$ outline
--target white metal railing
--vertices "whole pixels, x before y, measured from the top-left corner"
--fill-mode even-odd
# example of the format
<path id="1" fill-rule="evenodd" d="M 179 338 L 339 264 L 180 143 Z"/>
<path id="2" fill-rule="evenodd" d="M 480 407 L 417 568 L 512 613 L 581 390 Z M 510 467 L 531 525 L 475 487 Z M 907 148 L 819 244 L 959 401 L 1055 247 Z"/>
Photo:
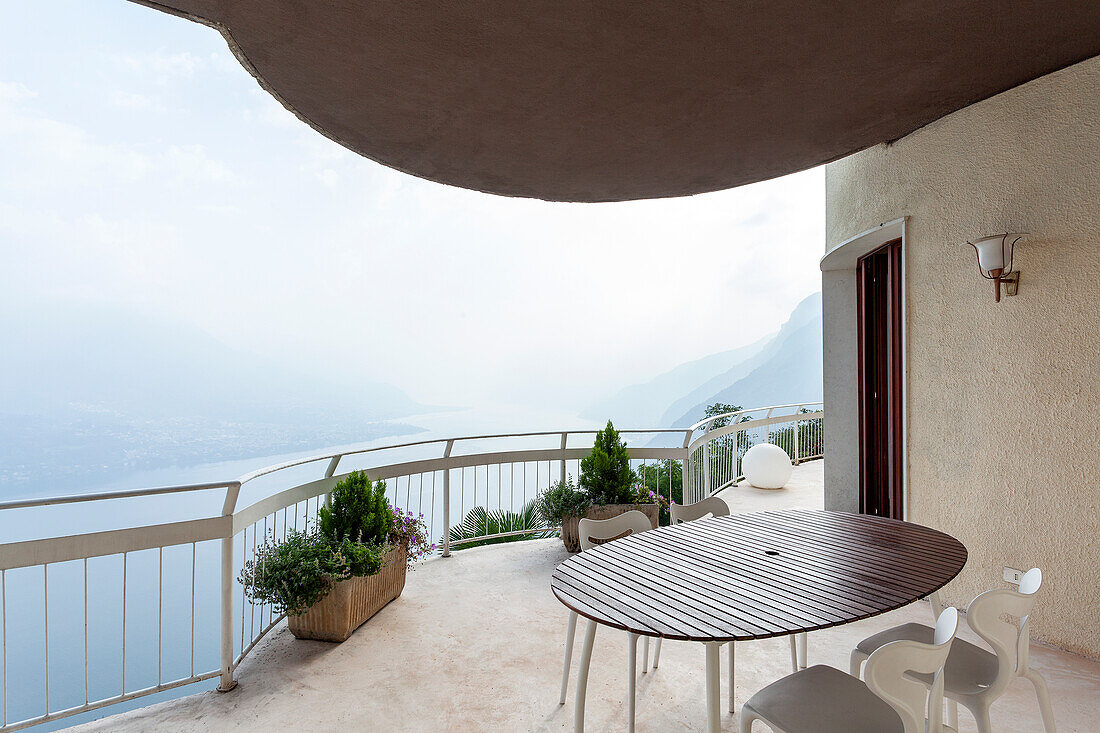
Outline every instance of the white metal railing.
<path id="1" fill-rule="evenodd" d="M 692 501 L 698 501 L 742 480 L 741 460 L 749 448 L 758 443 L 773 443 L 783 448 L 796 464 L 823 456 L 823 402 L 814 402 L 749 409 L 710 416 L 690 427 L 692 437 L 687 446 L 684 476 L 684 493 Z"/>
<path id="2" fill-rule="evenodd" d="M 365 470 L 372 480 L 385 479 L 392 504 L 421 515 L 445 557 L 468 543 L 533 535 L 540 527 L 460 534 L 466 514 L 477 506 L 491 512 L 518 512 L 557 479 L 579 474 L 579 462 L 590 450 L 595 429 L 474 436 L 409 442 L 396 445 L 316 455 L 264 468 L 230 481 L 4 502 L 0 504 L 0 517 L 26 519 L 26 526 L 48 526 L 42 511 L 82 511 L 69 519 L 81 527 L 94 506 L 118 521 L 138 520 L 136 526 L 0 543 L 0 732 L 13 731 L 217 677 L 222 692 L 235 687 L 234 671 L 259 640 L 284 617 L 269 606 L 250 602 L 236 577 L 263 541 L 313 526 L 320 505 L 336 483 L 353 470 Z M 783 423 L 793 425 L 796 461 L 820 455 L 821 411 L 799 412 L 800 404 L 713 417 L 684 429 L 623 430 L 633 463 L 649 486 L 669 499 L 695 501 L 731 483 L 741 453 L 728 448 L 756 429 L 783 441 Z M 220 500 L 220 508 L 198 518 L 164 521 L 163 510 L 143 522 L 134 507 L 140 501 L 180 499 L 191 512 L 200 500 Z M 241 497 L 255 487 L 260 496 L 240 509 Z M 20 651 L 15 670 L 8 652 L 14 643 Z M 764 417 L 736 423 L 743 415 L 763 411 Z M 320 477 L 309 475 L 319 463 L 325 467 Z M 89 604 L 89 584 L 97 597 Z M 13 681 L 20 686 L 10 701 Z M 726 417 L 736 422 L 718 428 Z"/>

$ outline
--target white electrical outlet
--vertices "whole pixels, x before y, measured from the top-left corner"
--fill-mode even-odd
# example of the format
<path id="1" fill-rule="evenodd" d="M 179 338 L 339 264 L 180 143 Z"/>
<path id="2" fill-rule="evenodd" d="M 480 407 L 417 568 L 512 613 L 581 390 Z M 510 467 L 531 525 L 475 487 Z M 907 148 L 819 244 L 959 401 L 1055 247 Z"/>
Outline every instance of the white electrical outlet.
<path id="1" fill-rule="evenodd" d="M 1004 566 L 1003 571 L 1003 579 L 1007 582 L 1013 583 L 1018 585 L 1023 575 L 1022 571 L 1012 568 L 1008 566 Z"/>

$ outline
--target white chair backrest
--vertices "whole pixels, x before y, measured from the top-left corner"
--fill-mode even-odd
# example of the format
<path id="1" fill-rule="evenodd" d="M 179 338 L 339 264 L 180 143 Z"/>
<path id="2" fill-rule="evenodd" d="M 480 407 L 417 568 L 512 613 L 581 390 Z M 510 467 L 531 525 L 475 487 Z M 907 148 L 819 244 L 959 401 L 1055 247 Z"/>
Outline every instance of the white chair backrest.
<path id="1" fill-rule="evenodd" d="M 981 594 L 972 601 L 967 610 L 967 623 L 993 650 L 997 657 L 998 667 L 997 677 L 989 687 L 989 695 L 1000 695 L 1016 675 L 1026 673 L 1028 668 L 1030 635 L 1029 628 L 1029 618 L 1042 582 L 1041 569 L 1031 568 L 1021 579 L 1018 589 L 994 589 Z M 1014 623 L 1004 619 L 1005 615 L 1018 618 L 1020 622 Z"/>
<path id="2" fill-rule="evenodd" d="M 585 551 L 606 541 L 618 538 L 622 535 L 634 534 L 653 529 L 651 521 L 642 511 L 632 510 L 605 520 L 598 520 L 583 518 L 579 520 L 580 547 Z"/>
<path id="3" fill-rule="evenodd" d="M 677 524 L 695 520 L 710 516 L 724 516 L 730 513 L 729 507 L 724 500 L 716 496 L 711 496 L 693 504 L 685 505 L 680 505 L 673 503 L 669 506 L 672 524 Z"/>
<path id="4" fill-rule="evenodd" d="M 948 607 L 940 615 L 936 624 L 933 644 L 904 640 L 888 643 L 876 650 L 866 662 L 865 678 L 868 688 L 892 707 L 902 720 L 904 733 L 925 733 L 927 715 L 927 730 L 936 733 L 942 731 L 943 681 L 942 669 L 958 626 L 958 611 Z M 931 691 L 920 682 L 907 676 L 906 672 L 935 675 Z"/>

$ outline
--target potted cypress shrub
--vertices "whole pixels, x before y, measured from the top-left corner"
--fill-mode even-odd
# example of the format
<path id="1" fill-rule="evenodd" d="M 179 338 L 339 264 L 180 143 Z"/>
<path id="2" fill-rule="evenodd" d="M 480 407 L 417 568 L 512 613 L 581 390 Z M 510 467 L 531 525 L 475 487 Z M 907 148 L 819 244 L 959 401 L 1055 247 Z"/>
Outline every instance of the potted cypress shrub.
<path id="1" fill-rule="evenodd" d="M 390 505 L 385 497 L 385 482 L 372 483 L 364 472 L 353 472 L 332 488 L 330 505 L 320 507 L 318 528 L 307 532 L 289 531 L 285 540 L 266 542 L 244 566 L 240 579 L 250 600 L 270 603 L 287 614 L 290 631 L 298 638 L 340 642 L 402 592 L 409 563 L 435 550 L 428 542 L 423 520 Z"/>
<path id="2" fill-rule="evenodd" d="M 591 453 L 580 461 L 581 474 L 577 486 L 568 478 L 557 482 L 539 496 L 537 509 L 548 524 L 560 524 L 563 543 L 569 552 L 580 552 L 579 519 L 584 518 L 601 520 L 608 519 L 631 510 L 639 510 L 646 514 L 655 529 L 658 525 L 661 498 L 641 485 L 636 474 L 630 467 L 630 457 L 625 443 L 609 419 L 605 428 L 597 433 Z"/>

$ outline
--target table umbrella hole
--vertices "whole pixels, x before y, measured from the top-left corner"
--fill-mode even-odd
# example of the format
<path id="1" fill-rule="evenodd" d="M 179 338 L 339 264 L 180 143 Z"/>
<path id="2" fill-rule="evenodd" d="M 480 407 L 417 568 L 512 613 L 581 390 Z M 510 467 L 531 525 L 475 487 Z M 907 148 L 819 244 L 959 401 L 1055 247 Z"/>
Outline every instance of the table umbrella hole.
<path id="1" fill-rule="evenodd" d="M 781 553 L 780 552 L 775 550 L 767 550 L 766 549 L 765 554 L 771 556 L 777 556 Z"/>

